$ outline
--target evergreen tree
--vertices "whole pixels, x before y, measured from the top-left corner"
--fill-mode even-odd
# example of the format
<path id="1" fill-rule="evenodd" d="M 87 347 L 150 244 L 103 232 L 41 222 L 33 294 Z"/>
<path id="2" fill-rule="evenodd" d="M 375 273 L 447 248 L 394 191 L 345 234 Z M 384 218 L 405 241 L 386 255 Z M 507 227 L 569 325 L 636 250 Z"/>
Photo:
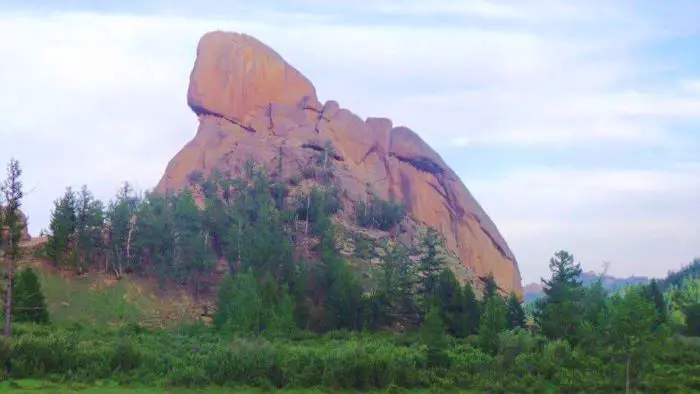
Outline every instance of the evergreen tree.
<path id="1" fill-rule="evenodd" d="M 52 212 L 49 227 L 49 234 L 46 249 L 49 258 L 58 265 L 62 265 L 67 263 L 70 256 L 70 250 L 71 241 L 75 233 L 77 223 L 75 194 L 69 186 L 62 197 L 54 201 L 54 208 Z"/>
<path id="2" fill-rule="evenodd" d="M 117 277 L 121 277 L 126 269 L 133 269 L 136 264 L 137 258 L 137 250 L 135 241 L 137 218 L 136 214 L 141 201 L 128 182 L 122 186 L 118 192 L 115 200 L 111 201 L 106 213 L 106 217 L 109 229 L 107 247 L 106 269 L 112 271 Z"/>
<path id="3" fill-rule="evenodd" d="M 652 279 L 648 285 L 644 288 L 644 292 L 643 294 L 648 300 L 654 304 L 656 311 L 657 316 L 656 323 L 656 327 L 666 322 L 667 314 L 667 309 L 666 302 L 658 284 L 656 279 Z"/>
<path id="4" fill-rule="evenodd" d="M 276 303 L 271 310 L 271 314 L 267 319 L 265 332 L 269 335 L 285 338 L 289 338 L 297 329 L 294 313 L 296 308 L 295 302 L 292 296 L 290 295 L 285 286 L 281 290 L 281 294 L 278 298 Z"/>
<path id="5" fill-rule="evenodd" d="M 14 322 L 30 322 L 42 324 L 48 323 L 49 317 L 43 293 L 42 293 L 38 277 L 31 268 L 24 268 L 17 276 L 14 285 L 14 298 L 12 307 L 13 309 L 12 317 Z"/>
<path id="6" fill-rule="evenodd" d="M 235 275 L 227 275 L 220 284 L 217 303 L 217 310 L 214 320 L 215 325 L 228 331 L 241 334 L 257 334 L 261 331 L 263 323 L 262 314 L 264 310 L 262 297 L 260 287 L 252 272 L 246 272 Z"/>
<path id="7" fill-rule="evenodd" d="M 495 296 L 499 296 L 498 290 L 498 286 L 496 282 L 492 271 L 487 276 L 482 278 L 484 286 L 484 294 L 482 300 L 482 304 L 484 307 L 487 301 L 491 298 Z"/>
<path id="8" fill-rule="evenodd" d="M 580 344 L 590 352 L 594 352 L 598 347 L 601 334 L 601 328 L 602 322 L 606 317 L 608 305 L 608 293 L 603 284 L 601 276 L 588 286 L 581 289 L 582 294 L 581 299 L 582 311 L 581 322 L 577 328 L 577 335 Z"/>
<path id="9" fill-rule="evenodd" d="M 329 286 L 327 290 L 326 298 L 324 304 L 325 327 L 327 330 L 340 329 L 361 330 L 363 319 L 363 292 L 362 287 L 358 280 L 349 269 L 343 260 L 342 260 L 329 267 L 327 273 Z"/>
<path id="10" fill-rule="evenodd" d="M 479 342 L 480 346 L 484 352 L 494 355 L 497 353 L 499 346 L 499 333 L 507 329 L 508 324 L 507 317 L 507 307 L 503 299 L 499 296 L 493 296 L 486 300 L 485 309 L 480 321 L 479 332 Z"/>
<path id="11" fill-rule="evenodd" d="M 511 292 L 507 302 L 507 328 L 511 330 L 517 328 L 526 328 L 526 317 L 520 300 L 514 292 Z"/>
<path id="12" fill-rule="evenodd" d="M 464 298 L 459 284 L 453 272 L 448 269 L 443 269 L 439 276 L 435 299 L 436 299 L 434 307 L 438 308 L 441 318 L 449 333 L 456 337 L 464 337 L 468 335 L 468 323 L 466 319 Z"/>
<path id="13" fill-rule="evenodd" d="M 466 283 L 463 289 L 464 317 L 463 318 L 466 325 L 465 330 L 467 335 L 473 335 L 477 334 L 480 325 L 481 311 L 481 306 L 470 283 Z"/>
<path id="14" fill-rule="evenodd" d="M 445 264 L 444 260 L 438 255 L 438 248 L 443 246 L 444 242 L 437 230 L 429 227 L 421 242 L 421 246 L 423 253 L 419 261 L 418 284 L 418 292 L 423 300 L 423 310 L 426 311 L 436 295 L 439 283 L 440 274 L 444 271 Z"/>
<path id="15" fill-rule="evenodd" d="M 551 339 L 566 339 L 572 342 L 576 341 L 576 330 L 583 321 L 585 309 L 582 304 L 583 287 L 579 279 L 581 272 L 580 264 L 574 262 L 574 257 L 566 251 L 558 251 L 549 263 L 552 276 L 550 280 L 543 280 L 544 288 L 544 297 L 538 300 L 538 304 L 535 314 L 535 322 L 543 333 Z"/>
<path id="16" fill-rule="evenodd" d="M 9 340 L 11 333 L 13 295 L 14 265 L 20 254 L 20 243 L 22 227 L 22 222 L 20 216 L 20 209 L 24 195 L 23 190 L 23 185 L 21 179 L 22 171 L 18 161 L 12 158 L 7 167 L 7 178 L 0 187 L 0 194 L 3 194 L 5 202 L 3 222 L 7 232 L 5 238 L 5 242 L 2 246 L 4 259 L 6 260 L 6 269 L 5 302 L 4 311 L 5 315 L 4 328 L 4 337 Z"/>
<path id="17" fill-rule="evenodd" d="M 155 274 L 159 280 L 161 286 L 165 285 L 168 280 L 173 280 L 177 273 L 173 265 L 176 260 L 177 244 L 175 226 L 171 204 L 173 197 L 172 195 L 165 196 L 154 193 L 148 193 L 145 197 L 143 203 L 139 205 L 137 215 L 139 223 L 137 235 L 134 243 L 143 264 L 139 269 L 144 269 L 147 274 Z"/>
<path id="18" fill-rule="evenodd" d="M 203 276 L 215 266 L 215 259 L 208 241 L 208 234 L 205 230 L 201 211 L 197 207 L 190 190 L 188 188 L 172 200 L 172 215 L 175 244 L 173 267 L 175 278 L 178 282 L 188 282 L 197 295 L 202 288 L 203 284 Z"/>
<path id="19" fill-rule="evenodd" d="M 682 312 L 684 313 L 685 317 L 686 328 L 685 332 L 687 336 L 700 337 L 700 300 L 697 301 L 692 303 L 686 304 L 683 308 Z"/>
<path id="20" fill-rule="evenodd" d="M 325 295 L 324 304 L 324 320 L 323 325 L 325 330 L 345 329 L 358 330 L 362 329 L 364 304 L 362 286 L 350 270 L 346 263 L 340 256 L 336 248 L 334 237 L 334 231 L 329 218 L 325 212 L 319 212 L 317 219 L 324 229 L 321 238 L 321 258 L 320 271 L 317 276 L 317 284 Z"/>
<path id="21" fill-rule="evenodd" d="M 95 261 L 96 255 L 104 248 L 102 236 L 102 232 L 104 225 L 104 208 L 102 202 L 94 198 L 93 194 L 83 185 L 80 192 L 75 200 L 75 227 L 76 233 L 74 238 L 75 242 L 76 257 L 75 259 L 79 269 L 81 270 L 89 266 Z"/>
<path id="22" fill-rule="evenodd" d="M 428 358 L 427 362 L 429 367 L 449 367 L 450 358 L 446 353 L 448 344 L 443 323 L 437 308 L 433 308 L 427 313 L 426 317 L 421 325 L 419 332 L 420 341 L 428 347 Z"/>
<path id="23" fill-rule="evenodd" d="M 405 250 L 399 245 L 393 246 L 387 245 L 387 253 L 380 266 L 379 282 L 377 292 L 374 297 L 375 307 L 379 320 L 374 325 L 390 325 L 394 323 L 399 323 L 407 325 L 415 325 L 419 320 L 419 310 L 415 300 L 414 290 L 418 280 L 416 274 L 414 265 L 409 258 Z"/>
<path id="24" fill-rule="evenodd" d="M 634 287 L 627 290 L 624 295 L 617 294 L 612 297 L 609 315 L 605 327 L 601 332 L 605 333 L 602 339 L 610 345 L 622 355 L 625 363 L 625 372 L 626 392 L 630 392 L 632 384 L 636 381 L 650 365 L 649 356 L 655 352 L 664 339 L 664 330 L 657 330 L 658 317 L 655 304 L 647 299 L 645 293 L 646 289 L 642 287 Z"/>

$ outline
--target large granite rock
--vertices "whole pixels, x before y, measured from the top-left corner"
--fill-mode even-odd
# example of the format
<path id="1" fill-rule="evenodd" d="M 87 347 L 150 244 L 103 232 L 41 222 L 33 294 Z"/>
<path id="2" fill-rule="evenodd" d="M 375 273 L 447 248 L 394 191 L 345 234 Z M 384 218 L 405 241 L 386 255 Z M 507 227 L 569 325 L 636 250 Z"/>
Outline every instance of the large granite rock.
<path id="1" fill-rule="evenodd" d="M 384 199 L 392 196 L 405 204 L 412 218 L 423 225 L 434 227 L 442 232 L 449 248 L 476 277 L 492 272 L 502 290 L 522 294 L 521 278 L 516 260 L 497 228 L 457 176 L 434 150 L 408 127 L 395 127 L 389 119 L 379 118 L 362 119 L 334 101 L 318 102 L 314 86 L 297 70 L 285 62 L 279 54 L 256 39 L 245 35 L 217 32 L 206 33 L 200 41 L 188 92 L 188 104 L 199 117 L 199 128 L 196 135 L 169 163 L 156 190 L 179 190 L 192 183 L 194 174 L 206 176 L 214 169 L 235 174 L 243 173 L 247 159 L 251 158 L 277 170 L 281 156 L 283 177 L 294 177 L 324 147 L 330 146 L 335 153 L 331 158 L 335 168 L 336 180 L 342 189 L 348 207 L 372 194 Z"/>

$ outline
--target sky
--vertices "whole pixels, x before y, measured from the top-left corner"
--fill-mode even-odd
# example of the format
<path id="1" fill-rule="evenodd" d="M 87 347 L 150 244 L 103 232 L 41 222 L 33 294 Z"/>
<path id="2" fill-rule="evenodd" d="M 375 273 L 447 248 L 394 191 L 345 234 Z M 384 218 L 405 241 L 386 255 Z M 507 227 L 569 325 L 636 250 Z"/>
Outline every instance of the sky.
<path id="1" fill-rule="evenodd" d="M 362 117 L 382 116 L 413 129 L 436 149 L 461 178 L 500 229 L 517 258 L 524 284 L 548 276 L 548 259 L 558 250 L 570 250 L 585 269 L 599 271 L 609 262 L 608 274 L 662 276 L 700 255 L 700 24 L 700 2 L 678 0 L 502 1 L 472 0 L 390 1 L 186 1 L 182 0 L 70 1 L 0 1 L 0 161 L 17 158 L 24 170 L 25 206 L 33 235 L 47 227 L 53 202 L 69 186 L 77 188 L 85 183 L 100 199 L 109 200 L 124 180 L 144 191 L 156 185 L 170 159 L 196 132 L 197 120 L 186 104 L 186 90 L 198 40 L 208 30 L 225 30 L 251 34 L 272 47 L 313 82 L 322 101 L 333 99 Z"/>

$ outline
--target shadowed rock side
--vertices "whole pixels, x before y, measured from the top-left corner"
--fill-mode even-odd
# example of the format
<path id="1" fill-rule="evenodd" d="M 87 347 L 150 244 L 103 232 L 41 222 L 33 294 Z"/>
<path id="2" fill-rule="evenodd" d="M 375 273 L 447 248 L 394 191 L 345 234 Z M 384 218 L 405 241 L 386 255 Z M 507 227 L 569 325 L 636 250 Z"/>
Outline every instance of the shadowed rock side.
<path id="1" fill-rule="evenodd" d="M 407 127 L 394 127 L 390 120 L 382 118 L 362 119 L 334 101 L 318 102 L 314 86 L 298 71 L 284 61 L 277 53 L 254 38 L 236 33 L 212 32 L 203 36 L 197 48 L 197 57 L 190 79 L 187 102 L 199 117 L 199 128 L 196 135 L 169 163 L 157 190 L 179 190 L 188 185 L 191 172 L 200 172 L 206 176 L 214 169 L 235 174 L 241 174 L 249 157 L 276 170 L 281 155 L 283 177 L 291 177 L 297 175 L 318 149 L 330 143 L 335 154 L 332 158 L 339 187 L 345 190 L 348 204 L 367 198 L 370 193 L 387 200 L 391 195 L 404 203 L 414 220 L 436 228 L 444 234 L 449 248 L 457 253 L 463 264 L 480 277 L 492 271 L 501 289 L 522 294 L 521 278 L 516 260 L 497 228 L 459 179 L 436 152 Z"/>

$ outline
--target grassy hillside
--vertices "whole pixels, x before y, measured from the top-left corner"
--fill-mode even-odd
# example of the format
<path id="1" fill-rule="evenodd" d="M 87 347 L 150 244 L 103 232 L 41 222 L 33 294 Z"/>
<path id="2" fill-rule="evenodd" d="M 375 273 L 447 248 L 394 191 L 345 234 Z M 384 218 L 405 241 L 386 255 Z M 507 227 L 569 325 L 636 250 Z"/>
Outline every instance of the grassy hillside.
<path id="1" fill-rule="evenodd" d="M 101 327 L 115 327 L 127 324 L 136 324 L 149 328 L 160 328 L 183 323 L 190 323 L 199 320 L 207 321 L 207 317 L 203 316 L 202 306 L 208 304 L 207 300 L 195 300 L 185 291 L 174 289 L 164 291 L 154 282 L 134 276 L 126 275 L 118 281 L 112 276 L 96 271 L 83 275 L 76 275 L 73 271 L 57 269 L 44 257 L 45 240 L 36 239 L 32 242 L 24 245 L 23 259 L 18 264 L 18 268 L 31 267 L 38 274 L 52 321 L 61 325 L 72 325 L 77 324 Z"/>

